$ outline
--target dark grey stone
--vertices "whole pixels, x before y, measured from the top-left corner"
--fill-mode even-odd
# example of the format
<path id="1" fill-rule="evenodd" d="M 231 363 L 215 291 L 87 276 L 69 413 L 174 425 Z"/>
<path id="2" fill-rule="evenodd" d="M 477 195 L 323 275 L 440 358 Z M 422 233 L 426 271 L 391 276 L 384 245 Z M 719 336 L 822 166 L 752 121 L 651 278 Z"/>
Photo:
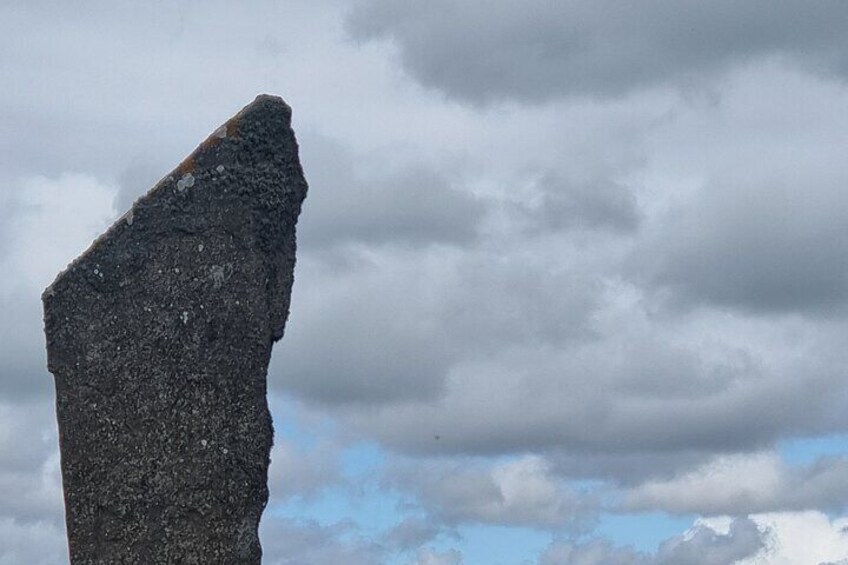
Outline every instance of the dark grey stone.
<path id="1" fill-rule="evenodd" d="M 266 401 L 266 373 L 273 342 L 282 337 L 289 308 L 295 258 L 295 225 L 307 187 L 298 158 L 298 148 L 290 126 L 291 110 L 280 98 L 262 95 L 217 130 L 62 273 L 43 295 L 49 368 L 55 378 L 67 525 L 72 564 L 250 564 L 262 561 L 257 527 L 268 498 L 267 477 L 273 426 Z"/>

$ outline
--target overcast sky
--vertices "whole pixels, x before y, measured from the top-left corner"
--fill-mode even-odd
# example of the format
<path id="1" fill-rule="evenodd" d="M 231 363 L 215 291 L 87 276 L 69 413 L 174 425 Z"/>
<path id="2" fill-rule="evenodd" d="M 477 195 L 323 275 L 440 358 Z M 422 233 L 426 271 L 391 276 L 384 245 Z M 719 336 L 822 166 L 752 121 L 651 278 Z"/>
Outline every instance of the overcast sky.
<path id="1" fill-rule="evenodd" d="M 310 191 L 298 227 L 298 259 L 289 323 L 272 359 L 268 383 L 277 436 L 270 475 L 272 497 L 261 530 L 267 565 L 383 565 L 848 564 L 848 11 L 845 1 L 546 0 L 372 0 L 64 2 L 0 2 L 0 520 L 0 565 L 55 565 L 67 562 L 52 379 L 46 371 L 39 295 L 57 273 L 220 124 L 263 91 L 281 96 L 290 104 Z"/>

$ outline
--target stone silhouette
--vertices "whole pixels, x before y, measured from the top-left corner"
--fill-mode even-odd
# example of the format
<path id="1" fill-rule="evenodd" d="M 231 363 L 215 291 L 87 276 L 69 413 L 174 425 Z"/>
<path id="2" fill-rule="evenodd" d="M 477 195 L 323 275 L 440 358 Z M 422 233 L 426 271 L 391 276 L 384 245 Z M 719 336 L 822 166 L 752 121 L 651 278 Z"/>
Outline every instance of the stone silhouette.
<path id="1" fill-rule="evenodd" d="M 253 564 L 262 561 L 257 527 L 268 498 L 267 475 L 273 431 L 266 398 L 266 373 L 273 342 L 282 337 L 288 313 L 295 258 L 295 224 L 307 189 L 290 120 L 292 111 L 280 98 L 262 95 L 219 128 L 60 275 L 43 295 L 49 369 L 55 379 L 68 538 L 72 563 L 172 564 Z"/>

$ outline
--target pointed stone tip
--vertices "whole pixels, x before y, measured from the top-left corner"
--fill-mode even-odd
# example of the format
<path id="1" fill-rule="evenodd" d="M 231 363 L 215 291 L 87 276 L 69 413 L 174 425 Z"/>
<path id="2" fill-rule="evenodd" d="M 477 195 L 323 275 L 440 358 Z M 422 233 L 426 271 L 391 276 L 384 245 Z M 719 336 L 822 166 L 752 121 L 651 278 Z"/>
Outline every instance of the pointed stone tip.
<path id="1" fill-rule="evenodd" d="M 281 111 L 290 118 L 292 111 L 291 107 L 286 103 L 281 96 L 263 93 L 257 95 L 253 101 L 242 109 L 237 115 L 232 118 L 234 120 L 239 117 L 243 117 L 248 114 L 256 110 L 271 111 Z"/>
<path id="2" fill-rule="evenodd" d="M 276 95 L 265 93 L 259 93 L 250 105 L 256 104 L 262 102 L 264 102 L 281 105 L 281 106 L 290 110 L 290 106 L 285 102 L 283 98 L 278 95 Z"/>
<path id="3" fill-rule="evenodd" d="M 258 126 L 274 121 L 290 131 L 292 109 L 281 96 L 261 92 L 247 105 L 220 126 L 175 168 L 158 182 L 144 195 L 139 198 L 130 210 L 126 212 L 105 232 L 95 239 L 87 249 L 56 276 L 52 283 L 42 293 L 42 302 L 46 303 L 54 294 L 57 283 L 99 245 L 117 230 L 124 228 L 124 224 L 133 224 L 133 211 L 138 203 L 149 199 L 166 187 L 187 175 L 193 179 L 198 160 L 221 144 L 226 138 L 235 139 L 242 138 L 245 129 L 268 131 L 265 127 Z"/>

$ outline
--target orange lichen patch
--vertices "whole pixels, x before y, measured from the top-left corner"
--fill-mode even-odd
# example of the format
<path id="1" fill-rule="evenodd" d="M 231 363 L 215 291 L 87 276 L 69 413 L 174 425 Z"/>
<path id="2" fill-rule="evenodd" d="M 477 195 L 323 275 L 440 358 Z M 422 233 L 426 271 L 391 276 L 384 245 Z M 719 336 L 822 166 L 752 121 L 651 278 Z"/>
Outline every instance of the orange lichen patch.
<path id="1" fill-rule="evenodd" d="M 231 137 L 238 138 L 238 130 L 237 126 L 238 126 L 239 119 L 238 115 L 228 120 L 225 124 L 227 137 Z"/>
<path id="2" fill-rule="evenodd" d="M 213 148 L 227 138 L 238 138 L 238 126 L 239 116 L 237 115 L 229 120 L 217 129 L 199 145 L 197 149 L 193 152 L 180 163 L 174 172 L 181 175 L 194 172 L 196 167 L 195 158 L 199 153 L 207 151 Z"/>
<path id="3" fill-rule="evenodd" d="M 191 154 L 182 161 L 175 170 L 178 175 L 182 175 L 187 173 L 191 173 L 195 170 L 196 166 L 194 156 L 198 153 L 199 149 Z"/>

